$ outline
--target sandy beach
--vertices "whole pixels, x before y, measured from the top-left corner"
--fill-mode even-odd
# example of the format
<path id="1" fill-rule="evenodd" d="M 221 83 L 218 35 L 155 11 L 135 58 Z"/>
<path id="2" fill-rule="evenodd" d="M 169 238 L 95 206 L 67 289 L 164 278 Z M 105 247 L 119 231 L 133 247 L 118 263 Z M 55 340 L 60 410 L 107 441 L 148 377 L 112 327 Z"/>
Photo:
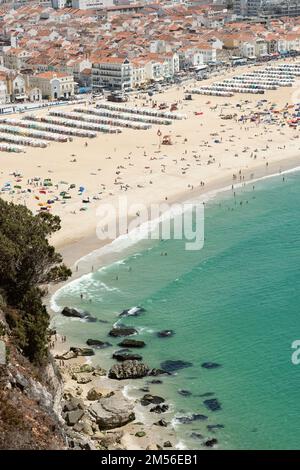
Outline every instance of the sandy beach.
<path id="1" fill-rule="evenodd" d="M 178 112 L 185 114 L 187 119 L 176 120 L 169 126 L 153 126 L 148 130 L 123 129 L 122 134 L 100 134 L 94 139 L 75 138 L 70 143 L 50 143 L 46 149 L 26 147 L 26 153 L 17 154 L 1 153 L 0 187 L 8 182 L 21 187 L 11 192 L 3 192 L 2 197 L 13 202 L 25 204 L 35 213 L 40 209 L 39 205 L 56 196 L 58 200 L 51 206 L 51 212 L 60 216 L 62 221 L 62 229 L 53 237 L 52 242 L 62 253 L 67 264 L 73 266 L 76 260 L 98 248 L 104 243 L 96 237 L 97 216 L 95 211 L 101 203 L 117 205 L 119 196 L 127 196 L 128 205 L 142 203 L 147 206 L 154 203 L 181 201 L 233 183 L 263 176 L 293 167 L 298 165 L 299 140 L 297 130 L 289 127 L 282 115 L 278 114 L 276 123 L 268 124 L 246 120 L 242 122 L 240 118 L 258 110 L 257 103 L 267 99 L 259 109 L 268 108 L 275 102 L 278 110 L 293 102 L 296 89 L 291 87 L 268 91 L 263 95 L 238 94 L 230 98 L 193 95 L 193 101 L 184 101 L 185 90 L 199 86 L 199 82 L 190 82 L 183 87 L 174 87 L 153 97 L 157 103 L 178 103 Z M 151 106 L 151 99 L 145 95 L 130 98 L 130 106 Z M 41 195 L 41 182 L 47 178 L 51 178 L 53 186 Z M 170 135 L 173 145 L 161 145 L 158 130 L 164 135 Z M 62 200 L 58 194 L 68 189 L 72 184 L 76 187 L 69 190 L 70 199 Z M 78 193 L 79 186 L 86 188 L 83 195 Z M 48 111 L 40 110 L 35 115 L 45 115 Z M 222 115 L 233 115 L 231 119 L 222 119 Z M 229 76 L 238 73 L 230 71 L 224 75 Z M 212 78 L 204 83 L 214 82 L 217 78 Z M 83 200 L 89 199 L 89 203 L 84 205 Z M 22 177 L 13 177 L 13 172 Z M 128 217 L 135 216 L 133 211 Z M 73 107 L 65 107 L 68 111 Z"/>

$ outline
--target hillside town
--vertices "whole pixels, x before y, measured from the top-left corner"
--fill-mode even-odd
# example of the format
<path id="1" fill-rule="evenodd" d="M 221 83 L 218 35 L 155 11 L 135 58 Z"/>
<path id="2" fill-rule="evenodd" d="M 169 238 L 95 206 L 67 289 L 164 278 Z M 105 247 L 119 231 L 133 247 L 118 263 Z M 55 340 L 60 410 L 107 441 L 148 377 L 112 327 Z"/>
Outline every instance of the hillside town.
<path id="1" fill-rule="evenodd" d="M 201 80 L 206 73 L 212 73 L 216 70 L 248 63 L 267 61 L 300 53 L 300 18 L 292 14 L 283 18 L 276 15 L 260 15 L 252 9 L 255 2 L 236 1 L 232 4 L 221 2 L 205 4 L 200 0 L 178 1 L 174 0 L 120 4 L 107 0 L 77 0 L 70 2 L 63 0 L 3 3 L 0 6 L 0 104 L 35 102 L 43 100 L 67 100 L 78 94 L 89 92 L 100 93 L 104 90 L 121 90 L 126 92 L 145 89 L 154 82 L 159 84 L 178 83 L 190 75 Z M 244 6 L 248 3 L 252 8 L 251 18 L 245 16 Z"/>

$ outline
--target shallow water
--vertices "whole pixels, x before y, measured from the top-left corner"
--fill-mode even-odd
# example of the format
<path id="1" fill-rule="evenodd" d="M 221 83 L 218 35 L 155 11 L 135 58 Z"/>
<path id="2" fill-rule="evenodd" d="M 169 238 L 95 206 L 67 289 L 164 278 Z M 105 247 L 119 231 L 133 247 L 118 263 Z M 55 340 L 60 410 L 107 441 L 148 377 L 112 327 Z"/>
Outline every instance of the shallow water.
<path id="1" fill-rule="evenodd" d="M 300 224 L 299 210 L 300 194 L 300 172 L 286 175 L 255 183 L 255 190 L 250 186 L 236 190 L 236 198 L 230 190 L 208 203 L 205 210 L 205 245 L 201 251 L 185 251 L 183 241 L 173 240 L 140 242 L 128 252 L 119 253 L 122 261 L 109 265 L 66 286 L 54 298 L 59 306 L 67 305 L 87 310 L 103 322 L 90 323 L 64 318 L 58 314 L 54 319 L 54 324 L 72 343 L 83 344 L 89 338 L 108 340 L 116 346 L 120 339 L 108 339 L 107 334 L 123 309 L 140 304 L 147 310 L 138 317 L 122 318 L 121 322 L 135 327 L 140 331 L 136 338 L 145 340 L 147 347 L 138 351 L 149 365 L 156 367 L 166 360 L 182 360 L 193 364 L 169 377 L 162 377 L 163 385 L 151 385 L 151 392 L 161 394 L 171 403 L 173 416 L 185 416 L 193 413 L 208 416 L 207 420 L 197 420 L 190 424 L 175 424 L 178 435 L 189 449 L 201 448 L 202 439 L 198 435 L 218 438 L 219 448 L 242 449 L 299 449 L 299 429 L 300 403 L 298 396 L 300 381 L 300 368 L 291 363 L 291 342 L 300 337 Z M 117 347 L 97 352 L 94 360 L 106 366 L 112 363 L 111 354 Z M 221 405 L 221 411 L 209 411 L 203 403 L 207 398 L 217 398 Z M 176 334 L 169 338 L 158 338 L 156 332 L 171 328 Z M 204 369 L 200 364 L 211 361 L 220 364 L 216 369 Z M 207 425 L 216 424 L 225 426 L 213 431 L 207 429 Z M 192 393 L 188 396 L 181 396 L 178 392 L 182 388 Z M 142 396 L 137 390 L 126 391 L 131 395 Z M 209 397 L 199 396 L 211 392 Z"/>

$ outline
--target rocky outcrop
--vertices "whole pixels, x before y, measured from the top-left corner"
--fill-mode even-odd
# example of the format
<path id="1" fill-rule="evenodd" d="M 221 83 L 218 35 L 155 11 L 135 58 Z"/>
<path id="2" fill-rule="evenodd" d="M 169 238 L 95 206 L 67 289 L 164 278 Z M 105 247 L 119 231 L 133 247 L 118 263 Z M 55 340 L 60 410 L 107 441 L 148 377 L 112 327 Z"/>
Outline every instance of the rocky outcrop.
<path id="1" fill-rule="evenodd" d="M 69 349 L 70 350 L 63 353 L 55 355 L 55 359 L 66 360 L 74 359 L 80 356 L 92 356 L 96 353 L 92 350 L 94 349 L 86 348 L 72 347 Z"/>
<path id="2" fill-rule="evenodd" d="M 114 395 L 114 391 L 98 387 L 94 387 L 90 389 L 87 394 L 87 399 L 90 401 L 95 401 L 100 399 L 101 398 L 106 398 L 110 397 Z"/>
<path id="3" fill-rule="evenodd" d="M 108 374 L 109 378 L 120 380 L 126 379 L 130 379 L 141 378 L 147 376 L 150 372 L 150 368 L 146 364 L 136 361 L 127 360 L 120 364 L 116 364 L 111 367 Z"/>
<path id="4" fill-rule="evenodd" d="M 156 404 L 154 405 L 160 404 L 165 402 L 165 399 L 159 396 L 149 394 L 145 394 L 142 398 L 141 400 L 141 404 L 144 406 L 148 406 L 150 404 Z"/>
<path id="5" fill-rule="evenodd" d="M 136 306 L 138 307 L 133 307 L 129 309 L 123 310 L 119 315 L 119 317 L 138 316 L 142 313 L 146 311 L 145 310 L 143 307 L 140 307 Z"/>
<path id="6" fill-rule="evenodd" d="M 124 350 L 121 350 L 114 352 L 112 357 L 116 360 L 122 362 L 128 360 L 135 360 L 140 361 L 142 360 L 142 356 L 138 354 L 134 353 L 127 349 L 122 349 Z"/>
<path id="7" fill-rule="evenodd" d="M 71 346 L 70 351 L 76 354 L 76 357 L 81 356 L 91 356 L 95 355 L 95 351 L 94 353 L 93 349 L 87 348 L 72 347 Z"/>
<path id="8" fill-rule="evenodd" d="M 128 423 L 135 420 L 135 416 L 132 403 L 129 400 L 125 399 L 121 392 L 117 392 L 114 396 L 107 398 L 103 398 L 96 402 L 91 405 L 89 409 L 89 413 L 96 422 L 100 430 L 105 430 L 112 429 L 123 426 Z"/>
<path id="9" fill-rule="evenodd" d="M 112 337 L 116 337 L 129 336 L 137 333 L 137 331 L 135 328 L 131 327 L 114 327 L 109 333 L 110 336 Z"/>
<path id="10" fill-rule="evenodd" d="M 81 312 L 73 308 L 65 307 L 64 308 L 61 313 L 64 316 L 69 317 L 82 319 L 91 322 L 95 322 L 98 320 L 97 319 L 87 312 Z"/>
<path id="11" fill-rule="evenodd" d="M 146 346 L 145 342 L 141 340 L 137 340 L 129 338 L 125 338 L 121 343 L 118 343 L 119 346 L 125 348 L 142 348 Z"/>
<path id="12" fill-rule="evenodd" d="M 159 337 L 162 338 L 170 337 L 174 336 L 175 332 L 172 330 L 163 330 L 157 333 L 158 338 Z"/>

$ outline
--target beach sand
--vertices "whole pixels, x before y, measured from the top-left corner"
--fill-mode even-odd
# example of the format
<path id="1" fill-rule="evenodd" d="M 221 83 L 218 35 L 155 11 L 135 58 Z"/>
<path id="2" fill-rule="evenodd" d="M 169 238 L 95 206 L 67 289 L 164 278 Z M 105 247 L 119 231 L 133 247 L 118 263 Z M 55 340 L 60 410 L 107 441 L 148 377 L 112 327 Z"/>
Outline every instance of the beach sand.
<path id="1" fill-rule="evenodd" d="M 22 187 L 12 195 L 4 192 L 1 196 L 16 203 L 23 203 L 35 213 L 40 209 L 38 205 L 67 189 L 70 184 L 75 184 L 76 188 L 69 191 L 72 199 L 56 201 L 52 206 L 51 212 L 60 216 L 62 221 L 62 229 L 54 235 L 51 241 L 62 253 L 67 264 L 74 267 L 74 262 L 81 257 L 102 246 L 104 242 L 96 237 L 96 227 L 101 221 L 95 212 L 102 202 L 117 207 L 119 196 L 126 196 L 129 208 L 129 218 L 135 217 L 136 209 L 131 205 L 141 203 L 147 206 L 156 203 L 181 201 L 233 183 L 263 176 L 298 165 L 300 144 L 297 130 L 280 124 L 286 120 L 278 114 L 278 123 L 268 125 L 247 121 L 243 123 L 236 119 L 257 109 L 257 101 L 268 100 L 264 107 L 269 108 L 271 103 L 277 103 L 276 109 L 281 109 L 288 103 L 292 103 L 296 89 L 292 87 L 283 88 L 260 95 L 236 94 L 233 98 L 212 97 L 193 95 L 193 101 L 184 101 L 184 90 L 199 86 L 199 82 L 191 82 L 182 87 L 174 87 L 161 94 L 156 94 L 153 99 L 159 103 L 164 102 L 168 104 L 179 102 L 178 111 L 188 117 L 183 120 L 176 120 L 169 126 L 153 125 L 151 129 L 143 131 L 124 129 L 120 135 L 100 134 L 94 139 L 75 138 L 71 143 L 52 143 L 45 149 L 26 147 L 26 153 L 21 154 L 1 153 L 0 187 L 9 181 Z M 39 194 L 40 187 L 26 184 L 34 177 L 42 179 L 51 178 L 54 186 L 44 194 Z M 133 96 L 129 105 L 150 105 L 150 98 L 144 94 L 142 99 Z M 157 134 L 158 128 L 165 135 L 171 135 L 172 145 L 160 145 L 160 139 Z M 237 113 L 237 118 L 224 120 L 219 115 Z M 15 171 L 22 175 L 21 183 L 10 174 Z M 78 194 L 78 186 L 86 188 L 83 196 Z M 91 202 L 83 205 L 82 200 L 89 197 Z M 29 187 L 33 192 L 25 193 L 21 191 Z M 35 114 L 42 115 L 48 112 L 44 109 Z M 238 176 L 233 182 L 233 174 Z M 204 83 L 216 80 L 212 78 Z M 203 115 L 194 115 L 201 111 Z M 234 74 L 230 71 L 226 76 Z"/>

